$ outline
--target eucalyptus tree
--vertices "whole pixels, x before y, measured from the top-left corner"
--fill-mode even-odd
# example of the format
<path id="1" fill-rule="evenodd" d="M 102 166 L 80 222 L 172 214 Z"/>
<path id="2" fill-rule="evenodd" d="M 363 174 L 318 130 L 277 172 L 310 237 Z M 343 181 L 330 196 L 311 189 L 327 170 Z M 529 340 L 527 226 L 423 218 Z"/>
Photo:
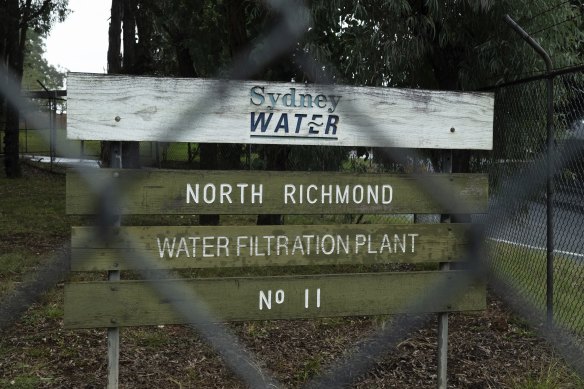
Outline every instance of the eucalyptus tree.
<path id="1" fill-rule="evenodd" d="M 526 27 L 550 52 L 557 67 L 581 62 L 581 9 L 577 0 L 417 0 L 313 0 L 306 3 L 311 12 L 312 24 L 290 52 L 274 61 L 252 77 L 264 80 L 334 82 L 359 85 L 406 87 L 451 90 L 471 90 L 542 71 L 544 67 L 537 55 L 503 22 L 503 15 L 508 13 Z M 178 0 L 132 0 L 136 11 L 135 23 L 137 38 L 135 51 L 123 50 L 142 58 L 133 62 L 141 68 L 140 73 L 189 77 L 224 77 L 237 56 L 254 60 L 255 48 L 271 28 L 281 22 L 281 16 L 269 8 L 264 1 L 254 0 Z M 286 148 L 258 150 L 264 155 L 264 166 L 270 169 L 290 168 L 286 162 L 319 164 L 311 155 L 301 148 Z M 242 147 L 231 149 L 204 144 L 201 150 L 201 167 L 215 168 L 221 160 L 228 160 L 221 167 L 238 167 Z M 456 159 L 466 166 L 469 160 L 467 155 Z M 305 61 L 307 57 L 315 58 L 316 62 Z M 112 0 L 126 4 L 131 0 Z"/>
<path id="2" fill-rule="evenodd" d="M 68 0 L 0 0 L 0 61 L 11 73 L 19 84 L 22 80 L 26 51 L 27 33 L 31 30 L 39 34 L 47 34 L 54 23 L 62 20 L 66 17 Z M 0 108 L 4 108 L 5 116 L 4 157 L 4 164 L 7 177 L 14 178 L 21 176 L 19 160 L 19 112 L 8 105 L 4 107 L 4 101 L 0 99 Z"/>
<path id="3" fill-rule="evenodd" d="M 503 20 L 504 14 L 509 14 L 531 33 L 550 54 L 557 68 L 581 63 L 583 35 L 582 27 L 582 2 L 578 0 L 375 0 L 368 1 L 350 0 L 312 1 L 314 26 L 305 39 L 304 50 L 314 57 L 330 71 L 335 81 L 352 84 L 452 90 L 473 90 L 540 73 L 546 69 L 543 61 Z M 536 109 L 526 121 L 520 117 L 525 107 L 519 104 L 521 100 L 511 100 L 501 130 L 495 132 L 495 147 L 506 156 L 512 150 L 515 154 L 533 150 L 541 140 L 540 130 L 545 128 Z M 455 171 L 463 171 L 469 168 L 470 156 L 469 152 L 455 152 Z M 544 91 L 533 89 L 524 95 L 533 98 Z M 514 137 L 507 136 L 509 131 L 515 131 Z M 538 88 L 534 85 L 525 88 Z"/>
<path id="4" fill-rule="evenodd" d="M 45 46 L 43 36 L 31 30 L 27 36 L 27 40 L 25 50 L 22 81 L 21 85 L 23 89 L 30 90 L 35 90 L 40 87 L 37 80 L 41 81 L 48 89 L 59 89 L 63 87 L 66 74 L 64 70 L 61 70 L 48 63 L 44 56 L 45 52 Z"/>
<path id="5" fill-rule="evenodd" d="M 580 8 L 569 1 L 529 0 L 375 0 L 368 1 L 348 0 L 322 1 L 313 2 L 314 29 L 310 31 L 305 48 L 322 62 L 335 64 L 337 75 L 345 82 L 367 85 L 380 85 L 469 90 L 545 70 L 544 65 L 539 58 L 502 19 L 507 13 L 520 22 L 551 54 L 557 67 L 579 63 L 581 59 L 582 32 L 579 27 L 582 20 Z"/>

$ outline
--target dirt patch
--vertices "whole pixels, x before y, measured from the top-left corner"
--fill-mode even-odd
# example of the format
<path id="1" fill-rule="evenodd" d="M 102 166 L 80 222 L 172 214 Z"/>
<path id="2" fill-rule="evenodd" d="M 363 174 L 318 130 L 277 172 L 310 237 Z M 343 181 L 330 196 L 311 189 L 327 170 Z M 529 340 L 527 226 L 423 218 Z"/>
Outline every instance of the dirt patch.
<path id="1" fill-rule="evenodd" d="M 6 332 L 0 341 L 0 375 L 10 387 L 85 388 L 102 388 L 106 382 L 107 344 L 105 330 L 66 331 L 62 329 L 62 288 L 58 288 L 36 305 L 15 325 Z M 499 301 L 490 298 L 487 311 L 474 315 L 450 315 L 449 388 L 512 388 L 517 383 L 541 380 L 552 369 L 561 370 L 559 385 L 548 387 L 580 387 L 581 382 L 566 369 L 548 346 L 530 333 L 524 324 L 512 317 Z M 228 325 L 246 348 L 255 354 L 259 365 L 286 387 L 299 387 L 333 365 L 336 359 L 349 353 L 384 323 L 385 318 L 345 318 L 301 321 L 276 321 L 233 323 Z M 183 326 L 123 328 L 121 339 L 120 385 L 125 388 L 167 387 L 198 388 L 246 387 L 226 366 L 219 356 L 191 330 Z M 429 323 L 374 363 L 369 371 L 355 380 L 354 386 L 360 388 L 382 387 L 395 388 L 433 388 L 436 384 L 436 323 Z"/>
<path id="2" fill-rule="evenodd" d="M 533 335 L 524 322 L 515 317 L 497 300 L 490 297 L 487 311 L 472 315 L 450 315 L 449 385 L 453 388 L 584 388 L 583 380 L 575 376 L 545 343 Z M 10 327 L 0 334 L 0 387 L 17 388 L 101 388 L 105 386 L 107 366 L 107 339 L 105 330 L 63 331 L 63 284 L 47 293 Z M 390 319 L 386 317 L 253 322 L 227 324 L 243 345 L 256 356 L 258 365 L 286 387 L 300 387 L 335 365 L 340 358 L 349 354 Z M 127 328 L 121 331 L 120 387 L 127 388 L 240 388 L 246 387 L 231 371 L 217 354 L 190 329 L 183 326 Z M 69 234 L 70 220 L 65 218 L 63 203 L 64 183 L 62 177 L 56 178 L 34 170 L 25 172 L 34 176 L 34 184 L 53 188 L 32 202 L 48 212 L 37 212 L 36 217 L 29 225 L 22 225 L 22 215 L 30 211 L 31 198 L 20 201 L 32 192 L 26 181 L 11 182 L 11 188 L 0 186 L 0 194 L 13 197 L 10 204 L 3 204 L 4 229 L 0 235 L 0 250 L 12 249 L 8 256 L 14 263 L 9 266 L 4 262 L 0 282 L 18 284 L 29 274 L 33 274 L 41 261 L 45 261 L 50 248 L 60 247 Z M 368 372 L 354 379 L 353 386 L 360 388 L 434 388 L 436 384 L 437 325 L 434 320 L 415 332 L 373 363 Z M 46 201 L 46 193 L 53 193 L 54 201 Z M 544 382 L 545 386 L 529 385 Z"/>

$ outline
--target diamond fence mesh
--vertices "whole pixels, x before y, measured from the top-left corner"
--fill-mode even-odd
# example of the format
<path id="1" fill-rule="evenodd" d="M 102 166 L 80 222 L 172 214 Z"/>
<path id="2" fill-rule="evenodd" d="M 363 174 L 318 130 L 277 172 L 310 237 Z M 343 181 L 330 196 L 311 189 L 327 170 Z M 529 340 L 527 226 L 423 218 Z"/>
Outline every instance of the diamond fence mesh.
<path id="1" fill-rule="evenodd" d="M 540 180 L 524 197 L 515 192 L 523 190 L 516 185 L 516 180 L 530 170 L 542 178 L 547 176 L 546 164 L 538 164 L 538 160 L 546 157 L 546 83 L 544 79 L 496 88 L 494 135 L 495 139 L 494 149 L 487 165 L 481 168 L 488 171 L 492 188 L 491 196 L 494 203 L 502 193 L 508 208 L 493 208 L 494 216 L 499 220 L 487 226 L 488 247 L 491 251 L 491 262 L 494 273 L 514 286 L 515 290 L 542 312 L 546 309 L 547 211 L 547 200 L 545 179 Z M 558 75 L 554 79 L 554 123 L 555 139 L 554 158 L 562 163 L 562 167 L 553 172 L 554 190 L 550 204 L 553 215 L 553 260 L 554 278 L 553 314 L 557 324 L 574 335 L 579 348 L 583 350 L 584 318 L 584 208 L 584 155 L 582 151 L 582 119 L 584 115 L 584 94 L 580 86 L 583 80 L 581 72 Z"/>
<path id="2" fill-rule="evenodd" d="M 546 259 L 545 132 L 545 82 L 542 80 L 496 89 L 494 152 L 476 153 L 471 160 L 474 171 L 488 171 L 490 175 L 492 203 L 490 215 L 479 220 L 485 225 L 486 237 L 479 225 L 471 231 L 472 249 L 466 254 L 468 277 L 454 284 L 439 283 L 431 296 L 411 303 L 420 311 L 465 290 L 473 278 L 490 276 L 494 292 L 499 294 L 536 329 L 541 328 L 545 310 Z M 554 172 L 557 192 L 553 196 L 555 249 L 554 253 L 555 287 L 554 314 L 556 326 L 542 332 L 579 372 L 583 373 L 584 335 L 584 223 L 582 195 L 584 191 L 584 107 L 583 76 L 575 73 L 555 77 L 555 109 L 556 146 L 560 159 Z M 383 171 L 405 173 L 431 172 L 439 169 L 434 157 L 413 151 L 322 148 L 219 145 L 216 168 L 233 168 L 249 170 L 350 171 Z M 174 308 L 224 359 L 227 364 L 244 382 L 253 387 L 278 385 L 228 329 L 216 323 L 199 298 L 179 284 L 171 289 L 161 282 L 151 281 L 152 287 L 163 299 L 178 294 L 192 296 L 187 302 L 177 303 Z M 337 386 L 347 384 L 370 367 L 378 356 L 391 351 L 398 342 L 427 321 L 425 316 L 399 316 L 389 325 L 380 329 L 361 345 L 356 352 L 333 364 L 329 371 L 312 382 L 315 386 Z M 244 59 L 233 65 L 232 78 L 239 79 L 254 73 L 258 66 L 265 66 L 272 58 L 293 45 L 305 29 L 303 9 L 272 2 L 276 10 L 284 15 L 284 21 L 257 47 L 262 48 L 254 63 Z M 27 289 L 22 289 L 0 302 L 0 325 L 5 328 L 44 291 L 62 275 L 67 260 L 61 260 L 42 268 Z M 197 167 L 201 149 L 198 144 L 152 143 L 148 154 L 152 164 L 162 167 Z M 458 196 L 444 188 L 430 187 L 421 174 L 415 176 L 417 185 L 449 210 Z M 8 77 L 1 77 L 0 90 L 10 103 L 22 112 L 27 112 L 27 106 Z M 88 181 L 101 196 L 101 213 L 113 214 L 117 200 L 111 184 L 99 187 Z M 349 223 L 386 222 L 393 216 L 343 215 L 331 217 L 324 221 Z M 134 255 L 129 260 L 150 266 L 149 259 Z M 392 222 L 413 222 L 413 215 L 405 215 Z M 190 119 L 193 114 L 186 111 L 176 122 Z M 105 233 L 93 238 L 107 241 L 110 237 Z M 112 219 L 101 217 L 102 228 Z M 319 223 L 329 216 L 314 216 Z M 294 224 L 295 220 L 290 216 L 285 223 Z"/>

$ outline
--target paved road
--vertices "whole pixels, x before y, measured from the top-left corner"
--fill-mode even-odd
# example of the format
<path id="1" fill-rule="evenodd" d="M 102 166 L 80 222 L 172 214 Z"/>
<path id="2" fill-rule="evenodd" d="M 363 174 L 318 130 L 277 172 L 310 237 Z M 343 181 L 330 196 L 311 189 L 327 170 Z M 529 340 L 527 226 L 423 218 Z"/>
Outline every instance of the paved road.
<path id="1" fill-rule="evenodd" d="M 584 198 L 577 195 L 562 193 L 557 193 L 554 210 L 554 239 L 556 252 L 579 259 L 584 260 Z M 545 202 L 530 201 L 524 209 L 516 215 L 505 220 L 498 218 L 499 222 L 488 229 L 490 238 L 545 249 L 546 245 L 546 226 L 547 220 Z"/>

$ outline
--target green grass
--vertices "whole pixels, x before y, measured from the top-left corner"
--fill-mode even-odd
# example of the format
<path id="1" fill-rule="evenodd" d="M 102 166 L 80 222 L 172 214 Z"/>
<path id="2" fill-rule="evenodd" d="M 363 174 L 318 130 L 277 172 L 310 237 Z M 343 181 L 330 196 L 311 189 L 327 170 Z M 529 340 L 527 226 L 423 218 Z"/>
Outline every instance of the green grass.
<path id="1" fill-rule="evenodd" d="M 7 179 L 2 172 L 0 179 L 0 195 L 3 200 L 0 210 L 0 264 L 1 293 L 9 289 L 11 283 L 22 281 L 22 277 L 48 258 L 46 254 L 68 240 L 71 224 L 85 224 L 65 215 L 65 177 L 60 174 L 51 174 L 31 168 L 25 168 L 23 179 L 13 180 Z M 491 243 L 494 262 L 497 273 L 509 279 L 516 288 L 540 308 L 545 308 L 545 252 L 501 243 Z M 557 255 L 555 259 L 555 298 L 554 303 L 558 322 L 579 333 L 584 335 L 584 265 L 571 259 Z M 286 224 L 325 224 L 355 222 L 358 216 L 318 215 L 314 216 L 298 215 L 290 215 L 285 218 Z M 410 221 L 399 216 L 378 216 L 364 215 L 360 222 L 365 223 L 393 223 Z M 246 225 L 255 224 L 255 217 L 245 216 L 221 217 L 222 225 Z M 183 220 L 173 217 L 167 220 L 162 217 L 148 219 L 146 224 L 192 224 L 197 221 L 187 216 Z M 209 276 L 235 275 L 230 270 L 223 274 L 219 271 L 214 271 Z M 274 272 L 255 269 L 250 274 L 266 275 Z M 195 271 L 196 275 L 203 275 L 204 271 Z M 304 269 L 311 272 L 317 269 Z M 368 271 L 364 267 L 361 271 Z M 328 268 L 324 271 L 334 270 Z"/>
<path id="2" fill-rule="evenodd" d="M 21 129 L 19 133 L 19 149 L 22 154 L 33 155 L 41 155 L 48 156 L 50 149 L 50 133 L 48 128 L 39 130 L 33 129 Z M 65 129 L 57 129 L 55 133 L 56 137 L 55 142 L 57 149 L 57 157 L 78 158 L 81 156 L 81 141 L 67 139 Z M 186 143 L 173 143 L 168 146 L 168 160 L 186 161 L 188 157 L 188 148 Z M 100 155 L 101 145 L 101 141 L 84 141 L 83 148 L 83 158 L 98 158 Z M 145 160 L 149 161 L 154 159 L 155 151 L 155 145 L 151 142 L 140 142 L 140 154 Z M 0 133 L 0 142 L 3 142 L 3 133 Z M 161 153 L 164 147 L 160 145 L 159 149 Z"/>
<path id="3" fill-rule="evenodd" d="M 35 155 L 49 155 L 50 145 L 50 130 L 48 128 L 39 130 L 33 129 L 21 129 L 19 133 L 19 149 L 21 153 Z M 57 156 L 75 158 L 80 157 L 81 149 L 81 142 L 67 139 L 66 136 L 66 130 L 62 129 L 57 129 L 55 133 L 56 137 L 54 142 L 57 146 Z M 100 141 L 86 141 L 84 144 L 84 154 L 90 156 L 99 156 L 100 152 Z"/>
<path id="4" fill-rule="evenodd" d="M 540 371 L 532 373 L 529 377 L 519 380 L 510 385 L 512 389 L 537 389 L 578 388 L 584 388 L 584 379 L 576 374 L 576 373 L 568 369 L 555 359 L 554 361 L 542 367 Z"/>
<path id="5" fill-rule="evenodd" d="M 7 237 L 12 237 L 26 234 L 28 240 L 42 238 L 49 236 L 64 236 L 68 233 L 69 225 L 66 218 L 64 201 L 65 191 L 65 177 L 60 174 L 49 174 L 32 169 L 25 169 L 23 179 L 8 179 L 4 175 L 0 176 L 0 194 L 3 203 L 0 209 L 0 217 L 3 221 L 0 225 L 0 236 Z"/>
<path id="6" fill-rule="evenodd" d="M 0 297 L 33 273 L 36 267 L 44 261 L 48 260 L 51 252 L 69 239 L 71 225 L 87 224 L 84 220 L 65 216 L 65 177 L 61 174 L 52 174 L 25 166 L 23 179 L 9 180 L 0 172 L 0 195 L 3 199 L 0 208 Z M 55 345 L 45 344 L 41 340 L 45 335 L 35 332 L 30 333 L 31 347 L 23 347 L 19 343 L 4 349 L 0 340 L 0 359 L 9 354 L 27 362 L 14 368 L 11 377 L 0 377 L 0 387 L 21 388 L 35 388 L 47 384 L 51 380 L 46 373 L 51 348 L 57 350 L 62 358 L 79 361 L 79 349 L 69 346 L 60 333 Z M 492 245 L 494 259 L 499 273 L 509 279 L 529 300 L 534 301 L 543 310 L 545 299 L 545 252 L 497 243 Z M 584 335 L 584 265 L 565 257 L 556 256 L 556 310 L 558 321 L 567 327 Z M 573 388 L 584 387 L 583 381 L 558 362 L 541 367 L 541 371 L 526 372 L 526 376 L 511 384 L 513 388 L 522 389 Z M 59 326 L 59 321 L 63 316 L 62 289 L 54 288 L 20 320 L 21 324 L 46 331 Z M 159 328 L 133 328 L 123 332 L 125 337 L 154 354 L 158 348 L 177 340 L 171 334 Z M 375 271 L 376 267 L 323 267 L 309 266 L 301 269 L 265 268 L 243 270 L 251 275 L 281 274 L 286 271 L 302 273 L 361 271 Z M 318 215 L 314 216 L 286 216 L 286 224 L 326 224 L 355 222 L 357 217 Z M 325 356 L 318 354 L 306 360 L 297 373 L 296 379 L 302 381 L 313 376 L 321 370 L 326 360 Z M 183 273 L 190 276 L 228 276 L 241 274 L 241 269 L 206 269 Z M 142 222 L 152 224 L 181 224 L 195 224 L 199 219 L 186 216 L 182 219 L 174 217 L 150 218 Z M 360 223 L 408 223 L 408 218 L 364 215 Z M 223 225 L 246 225 L 255 224 L 255 217 L 251 216 L 220 217 Z M 265 323 L 253 322 L 245 326 L 248 337 L 261 338 L 265 336 Z M 380 317 L 376 321 L 377 326 L 384 327 L 387 317 Z M 342 319 L 328 319 L 318 323 L 337 323 Z M 140 221 L 127 218 L 126 222 Z"/>
<path id="7" fill-rule="evenodd" d="M 154 349 L 162 347 L 167 344 L 171 342 L 172 338 L 168 333 L 162 330 L 163 327 L 159 328 L 150 328 L 138 327 L 133 330 L 129 336 L 134 340 L 138 346 L 148 348 Z"/>
<path id="8" fill-rule="evenodd" d="M 35 268 L 44 261 L 49 261 L 52 252 L 66 242 L 70 232 L 70 221 L 65 214 L 64 198 L 65 192 L 65 177 L 61 174 L 52 174 L 27 166 L 23 166 L 23 178 L 17 179 L 9 179 L 5 177 L 4 173 L 0 174 L 0 197 L 2 201 L 0 208 L 0 254 L 0 294 L 6 293 L 17 283 L 27 279 L 33 273 Z"/>
<path id="9" fill-rule="evenodd" d="M 33 389 L 37 388 L 41 385 L 42 381 L 39 377 L 35 376 L 21 375 L 10 379 L 6 379 L 0 378 L 0 387 L 6 388 L 23 389 Z"/>
<path id="10" fill-rule="evenodd" d="M 543 312 L 545 312 L 546 302 L 546 251 L 539 250 L 502 243 L 490 243 L 493 267 L 496 274 L 508 282 L 525 298 Z M 560 255 L 554 255 L 554 317 L 557 323 L 578 334 L 584 335 L 584 262 L 576 260 Z"/>
<path id="11" fill-rule="evenodd" d="M 301 370 L 296 373 L 295 377 L 297 381 L 303 382 L 317 375 L 321 371 L 323 363 L 328 359 L 320 354 L 318 354 L 305 361 L 303 366 Z"/>

